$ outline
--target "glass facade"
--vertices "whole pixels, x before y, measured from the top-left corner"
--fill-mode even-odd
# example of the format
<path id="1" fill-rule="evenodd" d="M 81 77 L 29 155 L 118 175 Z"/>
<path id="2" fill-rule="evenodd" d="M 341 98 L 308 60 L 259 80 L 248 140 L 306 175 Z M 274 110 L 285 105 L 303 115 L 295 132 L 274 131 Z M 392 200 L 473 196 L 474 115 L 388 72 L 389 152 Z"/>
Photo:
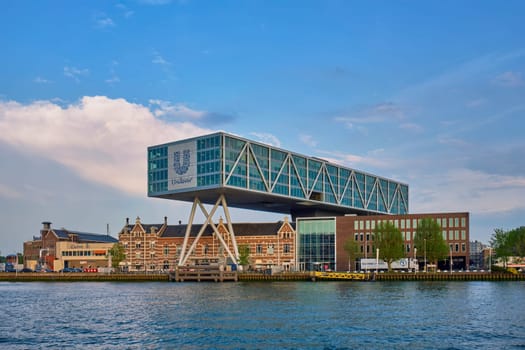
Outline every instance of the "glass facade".
<path id="1" fill-rule="evenodd" d="M 300 271 L 323 271 L 336 269 L 335 252 L 335 236 L 336 222 L 335 218 L 310 219 L 303 219 L 297 218 L 297 259 Z"/>
<path id="2" fill-rule="evenodd" d="M 408 186 L 404 184 L 336 165 L 320 159 L 293 153 L 224 133 L 220 132 L 213 134 L 163 145 L 148 147 L 148 195 L 153 197 L 185 191 L 186 192 L 199 189 L 227 187 L 292 198 L 314 204 L 319 203 L 378 213 L 401 214 L 408 214 Z"/>

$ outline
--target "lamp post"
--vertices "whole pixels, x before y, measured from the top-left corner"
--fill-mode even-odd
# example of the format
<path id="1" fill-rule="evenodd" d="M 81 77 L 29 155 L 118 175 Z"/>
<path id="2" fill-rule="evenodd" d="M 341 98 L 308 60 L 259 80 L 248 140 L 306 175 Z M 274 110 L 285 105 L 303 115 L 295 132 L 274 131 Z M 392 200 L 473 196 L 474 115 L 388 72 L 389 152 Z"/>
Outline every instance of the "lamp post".
<path id="1" fill-rule="evenodd" d="M 414 248 L 414 260 L 418 259 L 417 258 L 417 248 Z M 416 266 L 414 266 L 414 272 L 415 274 L 418 269 L 416 270 Z M 417 267 L 420 267 L 418 265 L 417 265 Z"/>
<path id="2" fill-rule="evenodd" d="M 378 272 L 379 256 L 379 248 L 377 248 L 376 251 L 376 269 L 375 273 L 377 274 Z"/>
<path id="3" fill-rule="evenodd" d="M 453 265 L 452 250 L 452 246 L 450 246 L 450 272 L 452 275 Z"/>
<path id="4" fill-rule="evenodd" d="M 427 272 L 426 254 L 426 237 L 424 240 L 424 271 Z"/>
<path id="5" fill-rule="evenodd" d="M 491 261 L 492 251 L 492 247 L 489 247 L 489 274 L 491 271 Z"/>

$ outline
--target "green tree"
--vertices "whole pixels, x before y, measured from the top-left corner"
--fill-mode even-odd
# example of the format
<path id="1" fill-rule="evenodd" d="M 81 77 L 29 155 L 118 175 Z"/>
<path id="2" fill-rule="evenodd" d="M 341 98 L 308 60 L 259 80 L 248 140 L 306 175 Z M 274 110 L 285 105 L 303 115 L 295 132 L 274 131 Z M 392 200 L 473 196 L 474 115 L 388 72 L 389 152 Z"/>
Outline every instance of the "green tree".
<path id="1" fill-rule="evenodd" d="M 250 262 L 250 250 L 249 245 L 241 245 L 238 247 L 239 251 L 239 257 L 238 264 L 244 267 L 248 266 Z"/>
<path id="2" fill-rule="evenodd" d="M 509 231 L 505 231 L 502 229 L 495 229 L 492 237 L 490 243 L 494 250 L 496 257 L 502 260 L 506 268 L 510 256 L 521 257 L 525 256 L 525 227 L 520 227 Z"/>
<path id="3" fill-rule="evenodd" d="M 437 261 L 448 256 L 449 248 L 442 234 L 442 228 L 436 220 L 432 218 L 424 218 L 419 220 L 415 234 L 414 241 L 414 248 L 417 248 L 417 256 L 422 257 L 426 256 L 427 261 L 431 262 L 437 266 Z"/>
<path id="4" fill-rule="evenodd" d="M 398 260 L 404 257 L 404 241 L 401 233 L 399 229 L 389 222 L 382 223 L 381 221 L 376 227 L 374 231 L 376 246 L 379 250 L 379 257 L 387 263 L 389 272 L 391 269 L 391 265 L 393 261 Z"/>
<path id="5" fill-rule="evenodd" d="M 361 257 L 363 255 L 362 254 L 359 249 L 359 245 L 355 240 L 353 237 L 350 237 L 346 240 L 345 240 L 343 248 L 348 255 L 348 260 L 349 270 L 355 270 L 355 261 L 356 259 Z M 354 264 L 350 263 L 354 262 Z"/>
<path id="6" fill-rule="evenodd" d="M 119 243 L 115 243 L 112 247 L 108 252 L 108 253 L 111 257 L 111 264 L 113 268 L 118 268 L 120 263 L 126 259 L 125 249 L 123 245 Z"/>

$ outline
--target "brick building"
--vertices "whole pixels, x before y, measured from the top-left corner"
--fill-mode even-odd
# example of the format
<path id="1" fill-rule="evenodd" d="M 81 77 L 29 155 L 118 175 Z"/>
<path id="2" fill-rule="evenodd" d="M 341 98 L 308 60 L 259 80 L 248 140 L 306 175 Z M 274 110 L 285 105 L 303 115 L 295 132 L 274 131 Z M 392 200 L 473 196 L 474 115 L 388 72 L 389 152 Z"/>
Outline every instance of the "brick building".
<path id="1" fill-rule="evenodd" d="M 43 222 L 43 227 L 40 231 L 40 236 L 34 236 L 32 241 L 28 241 L 24 242 L 24 266 L 34 269 L 38 266 L 45 267 L 55 271 L 59 271 L 65 267 L 91 268 L 108 267 L 108 251 L 114 244 L 118 242 L 115 238 L 108 235 L 82 232 L 69 230 L 64 228 L 56 229 L 51 227 L 51 222 Z"/>
<path id="2" fill-rule="evenodd" d="M 178 265 L 187 225 L 186 224 L 168 225 L 166 216 L 162 224 L 143 224 L 138 217 L 132 225 L 128 220 L 119 234 L 119 241 L 124 247 L 126 255 L 126 260 L 122 262 L 123 267 L 129 271 L 153 271 L 174 269 Z M 295 226 L 286 219 L 273 223 L 236 223 L 232 224 L 238 246 L 248 246 L 249 250 L 250 269 L 264 269 L 276 266 L 285 270 L 295 270 Z M 207 226 L 204 230 L 201 237 L 192 252 L 189 264 L 218 264 L 229 265 L 237 263 L 228 258 L 220 241 L 211 227 Z M 188 248 L 202 228 L 201 224 L 195 224 L 190 227 L 192 228 Z M 220 233 L 227 233 L 228 225 L 220 218 L 217 228 Z M 225 242 L 229 249 L 234 249 L 229 235 L 222 235 L 227 238 Z"/>

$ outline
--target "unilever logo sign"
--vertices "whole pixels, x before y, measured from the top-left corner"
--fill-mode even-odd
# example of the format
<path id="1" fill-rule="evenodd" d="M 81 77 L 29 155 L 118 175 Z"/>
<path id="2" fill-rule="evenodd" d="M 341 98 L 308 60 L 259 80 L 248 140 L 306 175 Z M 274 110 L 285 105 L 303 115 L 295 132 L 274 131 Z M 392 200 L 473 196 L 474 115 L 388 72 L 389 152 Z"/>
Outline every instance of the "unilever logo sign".
<path id="1" fill-rule="evenodd" d="M 195 163 L 196 147 L 195 141 L 187 143 L 173 145 L 168 147 L 168 153 L 169 157 L 168 176 L 169 180 L 168 185 L 168 190 L 175 190 L 183 188 L 196 187 L 196 165 Z"/>
<path id="2" fill-rule="evenodd" d="M 174 158 L 173 161 L 173 168 L 176 174 L 181 175 L 183 175 L 187 173 L 189 168 L 190 162 L 190 150 L 185 148 L 182 152 L 183 156 L 183 160 L 181 165 L 181 152 L 177 151 L 173 153 Z"/>

